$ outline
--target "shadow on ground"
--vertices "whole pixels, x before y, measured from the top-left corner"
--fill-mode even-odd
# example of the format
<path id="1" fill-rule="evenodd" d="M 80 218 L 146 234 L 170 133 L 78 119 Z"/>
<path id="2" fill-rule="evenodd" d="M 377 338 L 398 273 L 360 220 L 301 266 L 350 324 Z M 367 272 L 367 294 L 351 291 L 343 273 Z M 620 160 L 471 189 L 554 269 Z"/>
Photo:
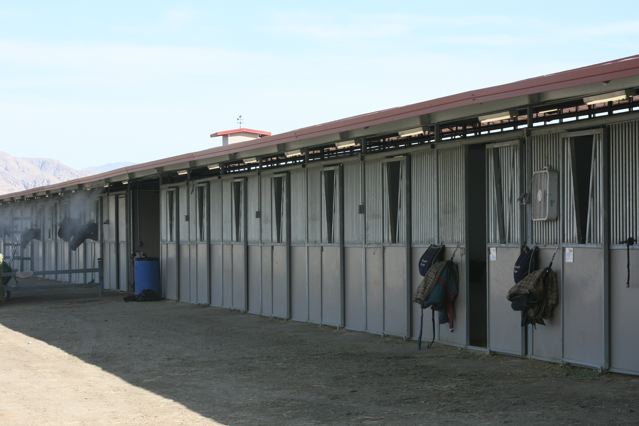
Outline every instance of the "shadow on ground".
<path id="1" fill-rule="evenodd" d="M 219 422 L 235 424 L 312 424 L 323 423 L 398 424 L 437 423 L 598 423 L 639 422 L 639 379 L 616 375 L 600 375 L 590 370 L 578 369 L 514 358 L 488 355 L 439 346 L 418 353 L 413 342 L 259 317 L 219 309 L 166 302 L 123 303 L 121 295 L 107 294 L 98 299 L 96 289 L 30 289 L 15 293 L 13 300 L 0 308 L 0 324 L 47 343 L 117 376 L 129 383 L 178 402 L 198 413 Z"/>

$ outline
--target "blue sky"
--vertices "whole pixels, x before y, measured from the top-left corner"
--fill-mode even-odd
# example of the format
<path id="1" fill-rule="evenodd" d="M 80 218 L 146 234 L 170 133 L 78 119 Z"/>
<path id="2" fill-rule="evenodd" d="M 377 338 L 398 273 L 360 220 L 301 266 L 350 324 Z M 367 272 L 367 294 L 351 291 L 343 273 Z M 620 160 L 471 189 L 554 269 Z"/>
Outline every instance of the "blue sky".
<path id="1" fill-rule="evenodd" d="M 220 142 L 209 138 L 210 132 L 237 127 L 235 119 L 241 113 L 247 126 L 277 133 L 313 124 L 622 57 L 639 53 L 639 22 L 634 1 L 531 2 L 341 1 L 118 1 L 0 1 L 0 149 L 13 155 L 51 157 L 78 168 L 117 161 L 141 162 L 214 146 Z"/>

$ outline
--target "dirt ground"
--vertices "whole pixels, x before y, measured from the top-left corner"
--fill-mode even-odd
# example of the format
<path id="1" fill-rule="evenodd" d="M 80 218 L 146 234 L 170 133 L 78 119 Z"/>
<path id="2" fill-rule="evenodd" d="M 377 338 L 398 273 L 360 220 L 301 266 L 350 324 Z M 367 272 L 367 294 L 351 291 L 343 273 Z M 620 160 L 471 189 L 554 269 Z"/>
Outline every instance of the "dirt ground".
<path id="1" fill-rule="evenodd" d="M 96 289 L 48 289 L 23 290 L 0 309 L 0 390 L 0 425 L 71 424 L 197 425 L 202 424 L 468 424 L 639 423 L 639 378 L 519 359 L 461 350 L 439 345 L 418 353 L 414 342 L 266 318 L 213 308 L 167 302 L 123 303 L 121 295 L 110 294 L 98 299 Z"/>

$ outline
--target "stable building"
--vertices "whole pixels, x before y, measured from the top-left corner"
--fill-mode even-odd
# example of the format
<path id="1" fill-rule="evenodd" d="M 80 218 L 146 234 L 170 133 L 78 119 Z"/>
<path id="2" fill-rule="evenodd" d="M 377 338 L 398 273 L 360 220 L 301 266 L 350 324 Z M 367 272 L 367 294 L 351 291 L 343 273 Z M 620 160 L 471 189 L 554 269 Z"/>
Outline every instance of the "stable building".
<path id="1" fill-rule="evenodd" d="M 140 253 L 160 259 L 162 290 L 166 299 L 409 339 L 417 338 L 421 311 L 411 298 L 420 280 L 416 263 L 429 244 L 444 244 L 461 271 L 456 327 L 438 326 L 435 338 L 440 343 L 639 375 L 639 251 L 624 242 L 639 235 L 639 55 L 581 68 L 334 121 L 279 134 L 247 129 L 213 133 L 227 139 L 222 146 L 133 166 L 98 175 L 0 197 L 1 251 L 13 254 L 15 268 L 46 272 L 48 278 L 75 283 L 99 280 L 93 266 L 103 258 L 103 289 L 127 291 L 132 288 L 132 257 Z M 521 327 L 519 312 L 513 311 L 505 295 L 513 283 L 513 266 L 523 245 L 540 247 L 539 263 L 543 268 L 557 252 L 552 268 L 559 275 L 559 304 L 547 325 Z M 99 230 L 97 241 L 87 240 L 74 250 L 59 235 L 59 225 L 69 216 L 79 223 L 97 223 Z M 29 229 L 40 229 L 40 238 L 24 242 L 20 238 Z M 431 338 L 430 327 L 425 327 L 424 340 Z"/>

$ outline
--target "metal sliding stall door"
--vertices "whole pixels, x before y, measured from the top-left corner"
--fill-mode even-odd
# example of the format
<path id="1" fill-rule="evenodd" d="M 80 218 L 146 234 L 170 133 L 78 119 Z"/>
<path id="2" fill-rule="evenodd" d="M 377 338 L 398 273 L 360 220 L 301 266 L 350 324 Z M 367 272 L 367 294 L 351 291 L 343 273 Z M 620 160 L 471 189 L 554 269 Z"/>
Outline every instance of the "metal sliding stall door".
<path id="1" fill-rule="evenodd" d="M 525 328 L 521 327 L 521 314 L 511 308 L 510 302 L 506 298 L 509 289 L 514 285 L 513 274 L 513 267 L 520 253 L 522 208 L 518 200 L 523 190 L 521 179 L 522 163 L 521 146 L 520 141 L 500 144 L 491 144 L 486 147 L 487 177 L 488 265 L 488 287 L 489 309 L 488 313 L 489 327 L 489 349 L 492 351 L 517 355 L 525 355 Z"/>
<path id="2" fill-rule="evenodd" d="M 209 221 L 210 225 L 210 248 L 209 252 L 210 258 L 210 282 L 211 306 L 222 307 L 224 300 L 223 294 L 224 284 L 224 263 L 223 252 L 224 248 L 223 235 L 223 210 L 222 187 L 223 181 L 220 179 L 214 179 L 209 183 L 210 191 L 210 217 Z"/>
<path id="3" fill-rule="evenodd" d="M 563 255 L 563 293 L 564 349 L 563 357 L 565 361 L 596 367 L 603 367 L 605 362 L 604 307 L 605 265 L 605 250 L 603 246 L 604 210 L 603 195 L 603 145 L 601 132 L 583 132 L 569 135 L 563 139 L 564 153 L 564 170 L 562 182 L 562 207 L 564 248 Z"/>
<path id="4" fill-rule="evenodd" d="M 189 211 L 190 225 L 190 286 L 191 303 L 202 304 L 210 304 L 209 292 L 210 288 L 209 283 L 209 182 L 201 182 L 192 184 L 190 191 L 191 193 Z"/>
<path id="5" fill-rule="evenodd" d="M 291 211 L 290 215 L 291 227 L 290 265 L 291 283 L 291 319 L 298 321 L 310 321 L 309 311 L 312 303 L 314 312 L 314 322 L 319 323 L 321 319 L 320 310 L 322 301 L 309 298 L 310 290 L 309 269 L 310 263 L 309 254 L 315 247 L 311 248 L 308 242 L 307 234 L 309 229 L 307 214 L 309 210 L 308 201 L 308 192 L 313 197 L 317 198 L 317 192 L 307 187 L 307 168 L 290 170 L 290 197 Z M 319 177 L 319 169 L 313 168 L 313 176 Z M 313 206 L 318 204 L 317 200 L 314 200 Z M 313 215 L 317 217 L 319 210 Z M 319 223 L 317 219 L 312 223 Z M 320 263 L 316 261 L 315 266 Z M 314 283 L 319 282 L 315 279 Z"/>
<path id="6" fill-rule="evenodd" d="M 288 173 L 263 174 L 261 178 L 261 195 L 262 207 L 261 211 L 262 223 L 262 314 L 283 318 L 289 318 L 290 314 L 289 261 L 289 236 L 290 232 L 289 223 L 290 216 L 289 191 L 289 182 Z"/>
<path id="7" fill-rule="evenodd" d="M 344 301 L 345 327 L 351 330 L 366 331 L 366 292 L 365 261 L 366 251 L 364 245 L 365 223 L 363 197 L 363 165 L 361 161 L 344 163 L 342 171 L 343 175 L 343 194 L 342 198 L 343 206 L 343 232 L 344 262 L 343 266 L 344 272 Z"/>
<path id="8" fill-rule="evenodd" d="M 438 181 L 437 158 L 437 151 L 428 149 L 415 153 L 411 156 L 411 212 L 412 222 L 411 226 L 412 240 L 412 296 L 423 278 L 419 273 L 418 266 L 420 258 L 430 244 L 435 244 L 438 240 L 438 210 L 437 187 Z M 412 338 L 417 339 L 419 335 L 421 316 L 421 307 L 413 302 L 412 331 Z M 431 341 L 432 333 L 430 325 L 430 312 L 424 312 L 422 340 Z"/>
<path id="9" fill-rule="evenodd" d="M 632 246 L 628 254 L 627 247 L 622 242 L 631 237 L 635 239 L 639 238 L 639 168 L 639 121 L 629 121 L 611 125 L 609 134 L 610 148 L 610 242 L 612 246 L 610 252 L 610 366 L 613 371 L 635 374 L 639 374 L 639 334 L 636 329 L 639 322 L 639 245 Z"/>
<path id="10" fill-rule="evenodd" d="M 170 300 L 178 300 L 178 294 L 179 273 L 178 268 L 178 228 L 177 224 L 178 218 L 178 189 L 174 187 L 162 187 L 160 191 L 161 218 L 160 239 L 161 244 L 160 248 L 161 276 L 163 296 Z"/>
<path id="11" fill-rule="evenodd" d="M 439 242 L 447 247 L 443 258 L 450 259 L 455 252 L 454 262 L 459 266 L 459 293 L 456 303 L 456 315 L 454 331 L 449 330 L 449 324 L 442 324 L 437 328 L 438 338 L 441 342 L 464 347 L 467 343 L 467 328 L 466 324 L 467 312 L 467 297 L 465 285 L 466 279 L 466 248 L 465 244 L 466 228 L 465 216 L 466 196 L 465 186 L 466 178 L 465 158 L 466 150 L 462 147 L 438 150 L 437 159 L 438 181 L 437 197 L 438 201 L 438 224 Z"/>
<path id="12" fill-rule="evenodd" d="M 555 309 L 552 318 L 545 321 L 545 325 L 527 328 L 528 338 L 527 352 L 532 358 L 559 362 L 562 358 L 563 334 L 563 285 L 562 274 L 563 264 L 561 260 L 562 253 L 558 251 L 551 269 L 557 274 L 560 295 L 559 304 Z M 532 173 L 548 169 L 562 174 L 562 140 L 559 133 L 544 133 L 532 136 L 529 140 L 529 161 L 530 171 L 526 174 L 532 182 Z M 561 226 L 563 219 L 561 212 L 557 218 L 551 218 L 547 220 L 533 220 L 531 224 L 531 244 L 539 246 L 538 267 L 545 267 L 549 264 L 556 249 L 561 243 Z M 559 192 L 559 187 L 548 186 L 546 190 L 550 193 L 552 191 Z M 558 194 L 559 198 L 563 198 L 563 194 Z M 530 196 L 537 197 L 537 193 Z"/>
<path id="13" fill-rule="evenodd" d="M 407 242 L 408 200 L 408 157 L 395 157 L 390 159 L 367 162 L 365 171 L 366 203 L 366 280 L 367 310 L 367 329 L 372 332 L 406 337 L 410 335 L 410 317 L 411 303 L 408 266 L 410 261 Z"/>
<path id="14" fill-rule="evenodd" d="M 117 194 L 109 194 L 103 197 L 103 216 L 104 218 L 102 227 L 103 239 L 103 257 L 104 281 L 103 288 L 111 290 L 118 290 L 118 233 L 117 208 Z"/>
<path id="15" fill-rule="evenodd" d="M 343 314 L 343 302 L 342 227 L 342 200 L 341 165 L 321 168 L 308 168 L 308 181 L 306 188 L 308 195 L 308 281 L 304 280 L 302 283 L 308 282 L 308 318 L 312 322 L 340 327 L 344 325 Z M 292 205 L 292 217 L 298 216 L 295 212 L 298 206 Z M 294 290 L 299 283 L 292 283 Z M 291 265 L 294 270 L 298 265 Z M 294 296 L 293 300 L 300 300 Z M 295 264 L 298 261 L 293 257 Z M 299 189 L 304 192 L 304 187 Z"/>
<path id="16" fill-rule="evenodd" d="M 190 264 L 191 260 L 190 241 L 190 225 L 191 217 L 189 216 L 190 198 L 190 183 L 185 183 L 176 187 L 177 191 L 177 206 L 178 216 L 177 220 L 178 228 L 178 300 L 182 302 L 191 303 L 195 303 L 194 298 L 195 294 L 191 290 L 191 273 Z"/>
<path id="17" fill-rule="evenodd" d="M 260 195 L 260 175 L 253 175 L 246 178 L 246 190 L 247 194 L 246 198 L 247 244 L 247 254 L 248 260 L 247 264 L 248 312 L 255 314 L 262 314 L 262 259 L 261 236 L 261 218 Z"/>
<path id="18" fill-rule="evenodd" d="M 223 263 L 222 268 L 222 296 L 223 302 L 222 306 L 243 311 L 247 310 L 247 256 L 246 233 L 246 178 L 222 180 L 222 200 L 223 240 L 224 244 L 222 254 Z"/>

